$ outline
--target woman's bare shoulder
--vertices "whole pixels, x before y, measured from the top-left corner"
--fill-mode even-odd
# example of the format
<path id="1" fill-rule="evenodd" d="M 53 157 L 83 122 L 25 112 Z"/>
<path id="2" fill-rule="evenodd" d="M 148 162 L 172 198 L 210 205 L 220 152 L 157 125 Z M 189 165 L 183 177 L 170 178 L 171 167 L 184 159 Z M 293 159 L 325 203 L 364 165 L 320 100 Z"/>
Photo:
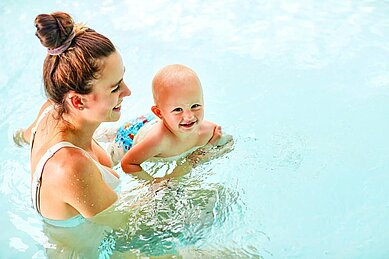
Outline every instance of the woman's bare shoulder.
<path id="1" fill-rule="evenodd" d="M 93 177 L 95 170 L 98 174 L 98 169 L 95 164 L 95 162 L 85 153 L 87 152 L 77 148 L 69 147 L 64 147 L 59 150 L 53 155 L 51 159 L 47 161 L 46 165 L 44 170 L 49 172 L 48 177 L 53 181 L 63 182 L 61 183 L 77 180 L 77 179 L 81 180 L 84 178 L 88 178 Z"/>
<path id="2" fill-rule="evenodd" d="M 47 190 L 58 200 L 71 206 L 85 217 L 91 217 L 95 215 L 110 206 L 117 198 L 116 194 L 104 181 L 96 163 L 86 152 L 77 148 L 62 148 L 52 157 L 52 161 L 48 161 L 47 167 L 44 171 L 46 184 L 51 190 Z"/>

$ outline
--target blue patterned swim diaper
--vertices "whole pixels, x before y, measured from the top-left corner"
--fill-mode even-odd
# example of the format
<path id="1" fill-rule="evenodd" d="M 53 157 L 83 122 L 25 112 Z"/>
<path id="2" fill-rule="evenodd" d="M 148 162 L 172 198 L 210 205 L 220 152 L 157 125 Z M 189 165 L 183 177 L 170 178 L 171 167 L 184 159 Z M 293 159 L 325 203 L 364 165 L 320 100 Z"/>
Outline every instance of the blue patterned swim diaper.
<path id="1" fill-rule="evenodd" d="M 135 136 L 142 127 L 147 123 L 151 121 L 157 117 L 153 114 L 147 114 L 149 115 L 144 115 L 132 120 L 126 123 L 118 129 L 117 134 L 115 140 L 115 142 L 119 148 L 122 147 L 126 153 L 132 147 L 134 138 Z"/>

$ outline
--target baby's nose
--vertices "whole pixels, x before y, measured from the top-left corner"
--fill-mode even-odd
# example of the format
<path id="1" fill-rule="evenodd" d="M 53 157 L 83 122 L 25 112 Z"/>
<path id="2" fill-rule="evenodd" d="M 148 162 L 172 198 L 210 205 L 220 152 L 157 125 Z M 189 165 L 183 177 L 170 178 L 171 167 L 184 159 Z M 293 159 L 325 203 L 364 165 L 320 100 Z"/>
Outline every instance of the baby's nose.
<path id="1" fill-rule="evenodd" d="M 185 120 L 189 120 L 193 118 L 193 115 L 192 111 L 184 111 L 183 113 L 183 117 Z"/>

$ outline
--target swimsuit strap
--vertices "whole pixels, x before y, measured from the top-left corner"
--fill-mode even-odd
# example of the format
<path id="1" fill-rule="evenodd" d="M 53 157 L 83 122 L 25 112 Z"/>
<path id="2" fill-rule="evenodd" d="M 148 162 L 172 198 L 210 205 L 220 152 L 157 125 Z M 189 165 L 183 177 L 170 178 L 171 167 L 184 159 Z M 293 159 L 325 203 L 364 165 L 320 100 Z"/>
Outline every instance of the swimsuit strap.
<path id="1" fill-rule="evenodd" d="M 35 125 L 31 130 L 30 141 L 30 157 L 31 155 L 33 144 L 35 137 L 36 132 L 38 127 L 40 123 L 43 119 L 50 111 L 54 109 L 54 107 L 55 106 L 51 105 L 47 107 L 46 107 L 43 112 L 42 112 L 38 118 L 38 119 Z M 31 156 L 30 159 L 31 161 Z"/>
<path id="2" fill-rule="evenodd" d="M 69 142 L 63 141 L 58 143 L 57 143 L 49 148 L 41 158 L 36 166 L 32 181 L 31 193 L 32 203 L 36 211 L 40 214 L 40 191 L 44 167 L 49 159 L 60 149 L 66 147 L 70 147 L 75 148 L 80 150 L 89 158 L 93 161 L 99 170 L 102 176 L 102 178 L 114 191 L 118 187 L 119 183 L 119 179 L 110 172 L 105 168 L 98 162 L 87 152 L 83 149 Z"/>
<path id="3" fill-rule="evenodd" d="M 97 166 L 102 174 L 104 180 L 114 189 L 118 184 L 117 178 L 114 176 L 95 160 L 93 158 L 90 154 L 81 148 L 69 142 L 63 141 L 50 147 L 40 159 L 36 166 L 32 181 L 31 195 L 32 203 L 36 211 L 41 215 L 40 210 L 40 191 L 42 179 L 43 170 L 45 165 L 50 158 L 59 150 L 64 147 L 71 147 L 79 149 L 91 159 L 94 161 Z M 39 117 L 35 125 L 31 130 L 30 145 L 30 162 L 31 159 L 33 144 L 36 132 L 39 125 L 42 120 L 50 111 L 54 109 L 54 105 L 49 105 L 51 106 L 46 107 Z"/>
<path id="4" fill-rule="evenodd" d="M 48 160 L 59 150 L 64 147 L 72 147 L 80 149 L 84 151 L 84 150 L 76 146 L 69 142 L 60 142 L 50 147 L 46 152 L 41 158 L 38 163 L 36 167 L 34 175 L 33 175 L 31 192 L 32 202 L 34 207 L 36 211 L 40 214 L 40 204 L 39 200 L 40 194 L 40 190 L 42 178 L 42 175 L 44 167 Z"/>

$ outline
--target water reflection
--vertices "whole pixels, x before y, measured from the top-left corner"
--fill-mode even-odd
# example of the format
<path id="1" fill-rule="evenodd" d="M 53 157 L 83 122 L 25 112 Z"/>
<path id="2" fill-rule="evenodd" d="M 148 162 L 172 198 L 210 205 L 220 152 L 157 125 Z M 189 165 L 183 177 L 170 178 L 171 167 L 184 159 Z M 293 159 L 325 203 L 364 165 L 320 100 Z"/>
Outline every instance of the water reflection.
<path id="1" fill-rule="evenodd" d="M 78 227 L 69 229 L 57 228 L 46 225 L 44 230 L 50 241 L 46 248 L 50 257 L 57 258 L 58 254 L 69 257 L 94 255 L 94 257 L 107 258 L 114 256 L 161 256 L 165 255 L 178 256 L 182 253 L 188 253 L 188 249 L 193 251 L 189 253 L 205 254 L 201 247 L 211 238 L 210 234 L 224 227 L 223 223 L 229 219 L 230 215 L 241 218 L 245 211 L 245 206 L 240 199 L 239 188 L 235 190 L 218 183 L 206 182 L 207 175 L 212 174 L 211 170 L 205 174 L 199 171 L 181 179 L 152 185 L 140 185 L 126 189 L 125 184 L 119 200 L 111 208 L 101 213 L 90 222 L 85 223 Z"/>

